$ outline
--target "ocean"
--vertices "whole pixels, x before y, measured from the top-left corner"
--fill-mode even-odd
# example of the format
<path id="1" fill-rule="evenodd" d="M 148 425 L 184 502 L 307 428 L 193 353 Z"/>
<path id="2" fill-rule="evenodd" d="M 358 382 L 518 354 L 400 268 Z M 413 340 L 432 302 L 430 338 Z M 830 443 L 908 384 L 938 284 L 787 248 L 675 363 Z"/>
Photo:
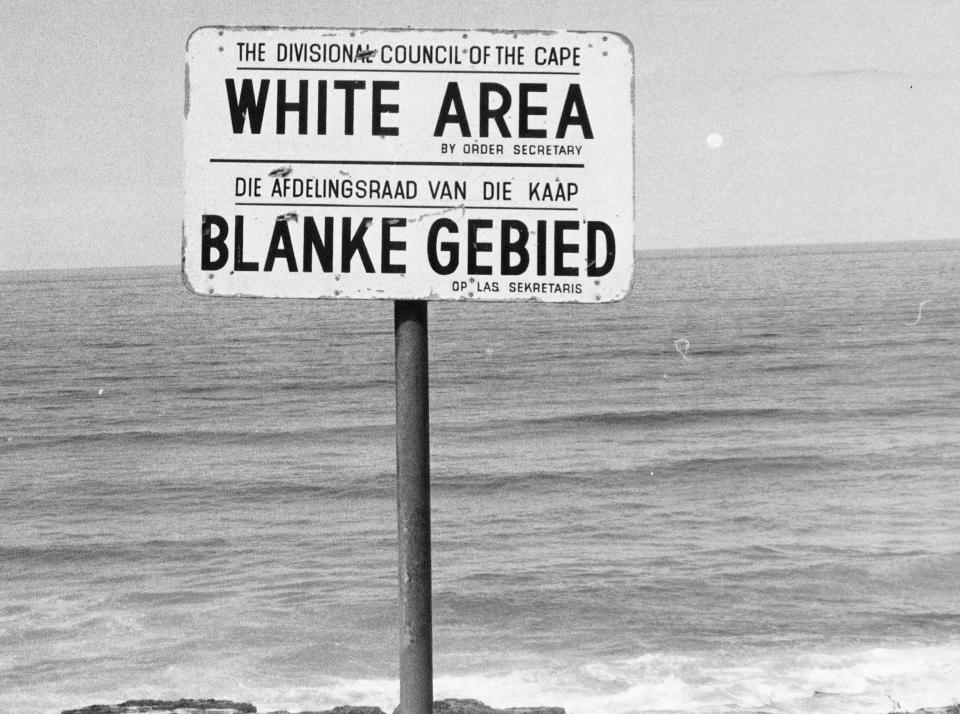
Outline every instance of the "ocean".
<path id="1" fill-rule="evenodd" d="M 478 699 L 495 706 L 563 705 L 570 714 L 690 713 L 867 714 L 951 704 L 960 687 L 960 241 L 639 252 L 632 295 L 612 305 L 430 303 L 435 695 Z M 0 272 L 0 713 L 33 714 L 133 698 L 220 697 L 294 711 L 364 703 L 391 711 L 399 700 L 393 346 L 391 302 L 216 299 L 188 294 L 175 267 Z"/>

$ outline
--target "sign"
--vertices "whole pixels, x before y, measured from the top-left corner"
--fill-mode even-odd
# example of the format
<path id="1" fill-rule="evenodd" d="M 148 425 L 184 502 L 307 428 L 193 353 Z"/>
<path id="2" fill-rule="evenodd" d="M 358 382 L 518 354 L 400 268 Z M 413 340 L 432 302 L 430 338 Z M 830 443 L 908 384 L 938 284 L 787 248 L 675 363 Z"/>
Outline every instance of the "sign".
<path id="1" fill-rule="evenodd" d="M 187 42 L 183 272 L 187 287 L 199 294 L 257 297 L 579 302 L 613 301 L 625 297 L 632 281 L 634 229 L 633 60 L 631 44 L 617 33 L 205 27 L 194 32 Z"/>

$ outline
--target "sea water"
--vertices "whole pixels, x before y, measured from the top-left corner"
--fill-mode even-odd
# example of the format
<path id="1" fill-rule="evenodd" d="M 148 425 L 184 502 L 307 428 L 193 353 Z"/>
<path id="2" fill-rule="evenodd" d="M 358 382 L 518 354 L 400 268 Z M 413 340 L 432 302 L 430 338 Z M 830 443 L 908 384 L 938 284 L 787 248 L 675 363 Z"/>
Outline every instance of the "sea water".
<path id="1" fill-rule="evenodd" d="M 618 305 L 430 304 L 435 690 L 437 697 L 473 697 L 496 706 L 559 705 L 574 714 L 649 712 L 870 713 L 951 704 L 960 684 L 960 242 L 638 252 L 634 292 Z M 296 711 L 354 703 L 393 709 L 399 697 L 392 303 L 201 298 L 183 289 L 176 267 L 0 273 L 0 712 L 31 714 L 141 697 L 219 697 Z"/>

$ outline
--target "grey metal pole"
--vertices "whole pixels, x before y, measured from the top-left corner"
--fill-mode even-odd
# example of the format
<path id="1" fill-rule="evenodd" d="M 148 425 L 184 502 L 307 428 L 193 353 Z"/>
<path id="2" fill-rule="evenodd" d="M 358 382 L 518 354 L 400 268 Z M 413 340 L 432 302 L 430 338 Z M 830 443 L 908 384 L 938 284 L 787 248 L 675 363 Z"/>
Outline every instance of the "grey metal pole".
<path id="1" fill-rule="evenodd" d="M 430 514 L 427 302 L 396 300 L 395 306 L 396 404 L 400 607 L 400 714 L 431 714 L 433 697 Z"/>

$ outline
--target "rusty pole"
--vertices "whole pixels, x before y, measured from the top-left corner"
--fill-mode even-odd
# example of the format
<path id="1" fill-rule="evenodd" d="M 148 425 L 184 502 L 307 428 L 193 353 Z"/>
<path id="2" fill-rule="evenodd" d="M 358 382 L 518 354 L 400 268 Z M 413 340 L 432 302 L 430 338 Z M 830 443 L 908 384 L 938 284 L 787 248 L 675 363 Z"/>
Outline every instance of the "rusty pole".
<path id="1" fill-rule="evenodd" d="M 428 357 L 427 302 L 396 300 L 395 305 L 397 484 L 398 508 L 400 611 L 400 714 L 431 714 L 433 696 L 429 453 Z"/>

